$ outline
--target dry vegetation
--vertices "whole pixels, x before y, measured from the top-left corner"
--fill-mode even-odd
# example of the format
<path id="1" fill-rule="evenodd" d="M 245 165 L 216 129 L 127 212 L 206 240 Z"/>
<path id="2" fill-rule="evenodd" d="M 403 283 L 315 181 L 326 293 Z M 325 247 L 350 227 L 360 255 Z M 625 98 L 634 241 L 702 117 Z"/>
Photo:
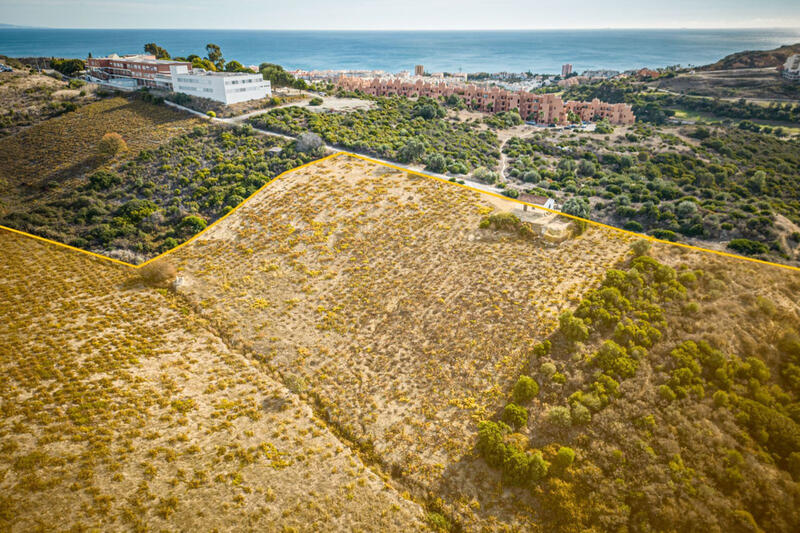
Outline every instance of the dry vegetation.
<path id="1" fill-rule="evenodd" d="M 37 196 L 64 185 L 66 181 L 80 178 L 88 173 L 112 162 L 108 157 L 98 152 L 98 145 L 106 133 L 118 133 L 128 146 L 126 153 L 134 157 L 140 150 L 156 148 L 166 140 L 189 130 L 200 122 L 180 112 L 134 99 L 112 97 L 82 107 L 0 139 L 0 214 L 9 207 L 26 203 L 30 196 Z"/>
<path id="2" fill-rule="evenodd" d="M 314 405 L 364 455 L 408 484 L 448 498 L 459 498 L 459 483 L 469 472 L 477 420 L 494 412 L 501 405 L 510 384 L 526 361 L 529 348 L 552 332 L 559 311 L 571 306 L 625 253 L 627 236 L 592 228 L 580 237 L 553 247 L 489 229 L 479 229 L 480 220 L 494 208 L 483 196 L 463 189 L 341 155 L 280 179 L 230 217 L 170 257 L 179 269 L 179 291 L 227 338 L 264 360 L 282 381 Z M 463 504 L 476 523 L 490 519 Z"/>
<path id="3" fill-rule="evenodd" d="M 131 270 L 3 231 L 0 235 L 0 398 L 0 531 L 67 530 L 146 530 L 375 531 L 420 529 L 421 507 L 403 498 L 345 447 L 293 393 L 267 376 L 264 365 L 226 345 L 171 292 L 144 287 Z"/>
<path id="4" fill-rule="evenodd" d="M 12 134 L 23 128 L 72 110 L 96 99 L 96 86 L 86 86 L 71 89 L 67 83 L 46 75 L 31 73 L 21 70 L 12 71 L 0 73 L 0 137 Z"/>

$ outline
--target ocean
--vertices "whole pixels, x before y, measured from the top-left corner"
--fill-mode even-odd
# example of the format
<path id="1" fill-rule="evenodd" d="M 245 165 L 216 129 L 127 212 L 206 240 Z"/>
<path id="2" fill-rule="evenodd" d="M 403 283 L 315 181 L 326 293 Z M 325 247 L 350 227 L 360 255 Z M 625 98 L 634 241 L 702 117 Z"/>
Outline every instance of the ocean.
<path id="1" fill-rule="evenodd" d="M 11 56 L 51 56 L 84 58 L 91 52 L 94 56 L 143 52 L 144 43 L 155 42 L 174 56 L 204 55 L 207 42 L 219 45 L 225 58 L 249 65 L 265 62 L 278 63 L 289 69 L 366 69 L 393 72 L 412 70 L 415 64 L 423 64 L 428 72 L 514 72 L 559 73 L 562 63 L 572 63 L 578 72 L 588 69 L 625 70 L 644 67 L 660 67 L 678 64 L 685 66 L 708 64 L 736 51 L 770 49 L 782 45 L 800 42 L 800 29 L 670 30 L 553 30 L 497 31 L 277 31 L 270 30 L 56 29 L 0 28 L 0 54 Z"/>

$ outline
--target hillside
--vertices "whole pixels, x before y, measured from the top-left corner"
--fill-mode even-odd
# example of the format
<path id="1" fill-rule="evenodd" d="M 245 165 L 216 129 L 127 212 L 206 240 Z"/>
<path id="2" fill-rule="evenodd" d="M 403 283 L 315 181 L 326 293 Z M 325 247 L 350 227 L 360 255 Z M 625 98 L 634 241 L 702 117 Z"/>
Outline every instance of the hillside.
<path id="1" fill-rule="evenodd" d="M 777 67 L 784 64 L 787 58 L 794 54 L 800 53 L 800 43 L 782 46 L 773 50 L 761 51 L 744 51 L 731 54 L 714 63 L 700 67 L 696 70 L 722 70 L 752 68 L 758 68 Z"/>
<path id="2" fill-rule="evenodd" d="M 371 471 L 293 393 L 269 377 L 265 365 L 228 345 L 174 295 L 144 286 L 132 270 L 0 230 L 0 314 L 0 530 L 27 531 L 57 526 L 65 530 L 347 530 L 375 531 L 420 529 L 421 507 L 401 497 L 389 484 Z"/>

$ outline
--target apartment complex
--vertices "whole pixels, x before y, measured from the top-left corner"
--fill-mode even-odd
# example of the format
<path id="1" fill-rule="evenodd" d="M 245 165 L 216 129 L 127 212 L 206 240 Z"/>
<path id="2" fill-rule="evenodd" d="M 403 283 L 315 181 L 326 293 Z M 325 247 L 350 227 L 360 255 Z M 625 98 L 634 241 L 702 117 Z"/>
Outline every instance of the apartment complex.
<path id="1" fill-rule="evenodd" d="M 417 76 L 424 76 L 424 66 L 422 65 L 415 65 L 414 70 L 414 75 Z"/>
<path id="2" fill-rule="evenodd" d="M 89 57 L 86 62 L 86 67 L 92 77 L 112 85 L 129 88 L 146 87 L 171 89 L 171 67 L 181 66 L 189 70 L 193 69 L 191 63 L 168 60 L 157 60 L 155 56 L 142 54 L 121 56 L 114 54 L 109 56 L 97 58 Z"/>
<path id="3" fill-rule="evenodd" d="M 800 81 L 800 54 L 795 54 L 789 57 L 788 57 L 782 69 L 782 76 L 786 79 L 792 81 Z"/>
<path id="4" fill-rule="evenodd" d="M 467 105 L 474 109 L 486 112 L 501 112 L 517 109 L 523 118 L 539 123 L 550 124 L 566 124 L 570 111 L 584 121 L 606 119 L 613 124 L 630 125 L 636 120 L 629 104 L 611 104 L 595 99 L 590 102 L 569 101 L 565 102 L 556 94 L 535 94 L 525 91 L 514 91 L 493 87 L 483 87 L 470 84 L 454 84 L 427 82 L 422 80 L 410 81 L 393 78 L 388 79 L 376 78 L 372 79 L 340 77 L 336 80 L 336 84 L 343 89 L 353 91 L 358 90 L 373 96 L 387 96 L 396 95 L 408 97 L 428 97 L 436 99 L 456 95 L 464 99 Z"/>
<path id="5" fill-rule="evenodd" d="M 122 56 L 113 55 L 101 58 L 88 58 L 86 63 L 90 78 L 108 85 L 131 89 L 143 87 L 159 88 L 213 100 L 227 104 L 232 104 L 271 96 L 271 84 L 261 74 L 233 72 L 212 72 L 201 69 L 193 69 L 191 63 L 171 60 L 158 60 L 153 55 L 139 55 Z"/>
<path id="6" fill-rule="evenodd" d="M 563 64 L 561 70 L 561 77 L 565 77 L 573 72 L 573 65 L 571 64 Z"/>

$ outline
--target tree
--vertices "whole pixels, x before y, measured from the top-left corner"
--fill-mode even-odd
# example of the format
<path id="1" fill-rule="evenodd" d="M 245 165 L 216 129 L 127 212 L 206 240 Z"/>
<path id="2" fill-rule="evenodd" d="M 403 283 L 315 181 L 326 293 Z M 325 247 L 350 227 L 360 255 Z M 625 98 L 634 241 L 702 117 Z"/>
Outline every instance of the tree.
<path id="1" fill-rule="evenodd" d="M 120 134 L 113 132 L 104 134 L 98 145 L 98 152 L 103 155 L 110 157 L 112 157 L 123 151 L 127 150 L 127 146 L 126 143 Z"/>
<path id="2" fill-rule="evenodd" d="M 85 70 L 85 62 L 80 59 L 52 59 L 50 62 L 50 67 L 66 76 L 71 76 L 77 72 Z"/>
<path id="3" fill-rule="evenodd" d="M 170 59 L 170 56 L 166 49 L 159 46 L 155 43 L 148 43 L 144 45 L 144 50 L 145 52 L 154 56 L 158 59 Z"/>
<path id="4" fill-rule="evenodd" d="M 212 62 L 215 66 L 217 70 L 224 70 L 225 63 L 220 47 L 217 45 L 212 43 L 206 44 L 207 59 Z"/>
<path id="5" fill-rule="evenodd" d="M 217 70 L 215 65 L 210 60 L 198 57 L 191 58 L 192 68 L 195 69 L 204 69 L 208 71 L 212 71 L 212 72 Z"/>
<path id="6" fill-rule="evenodd" d="M 539 392 L 539 387 L 535 380 L 528 376 L 522 375 L 514 385 L 512 395 L 513 401 L 517 404 L 524 404 L 530 402 Z"/>
<path id="7" fill-rule="evenodd" d="M 296 142 L 296 147 L 297 151 L 314 155 L 321 155 L 324 150 L 324 144 L 321 138 L 318 134 L 311 132 L 306 132 L 299 136 Z"/>
<path id="8" fill-rule="evenodd" d="M 238 61 L 233 60 L 226 63 L 224 68 L 226 72 L 250 72 L 250 69 L 246 68 Z"/>
<path id="9" fill-rule="evenodd" d="M 430 155 L 427 160 L 426 169 L 433 172 L 442 173 L 447 171 L 447 163 L 445 157 L 440 154 L 436 153 Z"/>
<path id="10" fill-rule="evenodd" d="M 582 159 L 578 167 L 578 174 L 582 176 L 589 177 L 594 176 L 596 171 L 595 166 L 590 160 Z"/>
<path id="11" fill-rule="evenodd" d="M 425 146 L 419 139 L 411 139 L 408 143 L 398 150 L 397 155 L 398 159 L 402 162 L 415 162 L 419 160 L 425 152 Z"/>

